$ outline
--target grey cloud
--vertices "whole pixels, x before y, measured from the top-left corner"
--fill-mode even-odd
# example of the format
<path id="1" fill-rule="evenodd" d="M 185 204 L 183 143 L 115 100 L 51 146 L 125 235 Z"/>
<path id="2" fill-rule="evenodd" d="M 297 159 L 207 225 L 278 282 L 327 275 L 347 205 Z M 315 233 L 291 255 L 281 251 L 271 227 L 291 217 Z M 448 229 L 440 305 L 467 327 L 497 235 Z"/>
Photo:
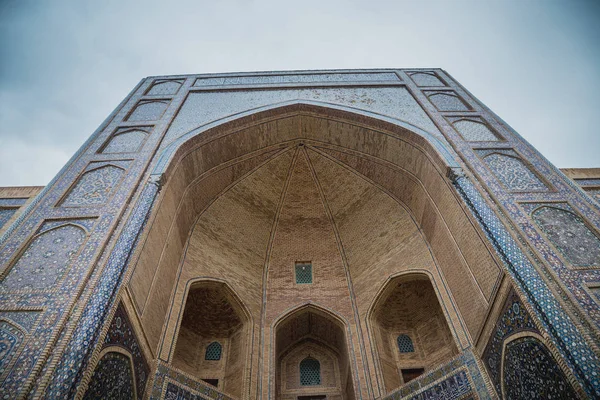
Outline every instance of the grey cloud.
<path id="1" fill-rule="evenodd" d="M 600 57 L 600 6 L 590 1 L 393 1 L 315 1 L 293 2 L 269 1 L 100 1 L 96 2 L 68 1 L 41 2 L 4 0 L 0 6 L 0 185 L 45 185 L 92 132 L 142 77 L 150 75 L 215 72 L 330 68 L 407 67 L 443 67 L 512 126 L 559 167 L 600 167 L 600 135 L 596 134 Z"/>

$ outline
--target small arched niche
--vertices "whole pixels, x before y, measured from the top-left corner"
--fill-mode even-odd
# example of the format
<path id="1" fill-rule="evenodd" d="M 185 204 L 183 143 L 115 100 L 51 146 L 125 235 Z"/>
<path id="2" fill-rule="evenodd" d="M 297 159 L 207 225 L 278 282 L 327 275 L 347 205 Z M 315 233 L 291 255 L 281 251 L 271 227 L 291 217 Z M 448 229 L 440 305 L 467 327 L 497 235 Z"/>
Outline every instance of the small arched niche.
<path id="1" fill-rule="evenodd" d="M 224 283 L 212 281 L 202 281 L 192 284 L 187 294 L 184 311 L 180 324 L 172 364 L 176 367 L 191 375 L 236 397 L 241 397 L 246 381 L 244 377 L 249 324 L 249 319 L 243 307 L 235 295 Z"/>
<path id="2" fill-rule="evenodd" d="M 276 360 L 275 379 L 275 398 L 285 400 L 308 399 L 334 399 L 338 400 L 355 399 L 354 385 L 352 377 L 352 368 L 348 350 L 345 331 L 342 322 L 328 313 L 312 306 L 307 306 L 293 312 L 277 325 L 275 353 Z"/>
<path id="3" fill-rule="evenodd" d="M 376 348 L 376 355 L 380 367 L 381 377 L 384 381 L 385 391 L 389 392 L 446 362 L 459 353 L 430 279 L 425 274 L 410 274 L 394 278 L 387 283 L 375 304 L 370 316 L 371 330 Z"/>

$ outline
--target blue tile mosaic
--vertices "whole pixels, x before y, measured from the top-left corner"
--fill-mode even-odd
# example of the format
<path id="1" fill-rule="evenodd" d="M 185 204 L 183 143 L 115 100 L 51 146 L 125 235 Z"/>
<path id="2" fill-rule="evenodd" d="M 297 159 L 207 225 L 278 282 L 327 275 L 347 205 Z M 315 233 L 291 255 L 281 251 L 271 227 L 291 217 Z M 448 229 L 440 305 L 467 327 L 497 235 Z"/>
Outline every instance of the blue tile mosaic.
<path id="1" fill-rule="evenodd" d="M 135 396 L 133 373 L 131 369 L 130 359 L 125 355 L 118 352 L 107 352 L 98 362 L 87 390 L 84 396 L 84 400 L 114 399 L 125 400 L 133 400 Z"/>
<path id="2" fill-rule="evenodd" d="M 551 336 L 564 360 L 590 396 L 600 396 L 600 376 L 592 375 L 592 371 L 600 371 L 600 361 L 576 327 L 563 310 L 551 291 L 528 259 L 521 251 L 518 245 L 495 214 L 489 207 L 468 178 L 462 176 L 455 179 L 455 186 L 479 222 L 501 258 L 505 262 L 508 271 L 527 296 L 528 301 L 532 304 L 540 321 Z"/>
<path id="3" fill-rule="evenodd" d="M 0 207 L 19 207 L 25 204 L 28 199 L 29 198 L 0 198 Z"/>
<path id="4" fill-rule="evenodd" d="M 123 168 L 112 165 L 103 165 L 93 169 L 89 170 L 83 174 L 62 202 L 60 206 L 67 207 L 85 206 L 96 205 L 101 205 L 107 202 L 110 196 L 115 190 L 125 173 Z"/>
<path id="5" fill-rule="evenodd" d="M 138 152 L 145 142 L 149 135 L 148 127 L 144 129 L 140 128 L 120 128 L 113 134 L 107 143 L 100 152 L 105 154 L 116 153 L 131 153 Z"/>
<path id="6" fill-rule="evenodd" d="M 114 296 L 119 286 L 128 261 L 137 244 L 139 234 L 145 225 L 150 210 L 158 192 L 158 186 L 152 183 L 147 183 L 144 188 L 136 205 L 109 257 L 98 286 L 94 290 L 88 302 L 72 336 L 69 345 L 71 352 L 65 352 L 54 372 L 53 378 L 46 392 L 50 398 L 59 397 L 72 397 L 90 360 L 91 354 L 97 343 L 99 334 L 111 307 L 115 302 Z"/>
<path id="7" fill-rule="evenodd" d="M 446 86 L 436 75 L 434 72 L 418 72 L 414 73 L 409 73 L 409 75 L 414 82 L 419 86 L 423 87 L 430 86 L 434 87 L 437 86 Z"/>
<path id="8" fill-rule="evenodd" d="M 483 353 L 482 358 L 497 393 L 501 394 L 501 366 L 503 346 L 505 339 L 517 333 L 527 331 L 537 333 L 539 332 L 530 315 L 519 299 L 516 293 L 511 291 L 504 304 L 503 308 L 491 334 L 490 339 Z"/>
<path id="9" fill-rule="evenodd" d="M 234 400 L 231 397 L 219 391 L 213 387 L 201 381 L 197 380 L 186 374 L 171 367 L 159 359 L 157 364 L 157 368 L 149 398 L 151 400 L 161 400 L 166 398 L 166 393 L 171 393 L 171 396 L 184 396 L 182 397 L 170 397 L 173 398 L 185 398 L 195 393 L 200 394 L 205 398 L 217 400 Z M 162 396 L 165 392 L 165 397 Z"/>
<path id="10" fill-rule="evenodd" d="M 488 150 L 486 151 L 479 151 L 478 154 L 482 156 L 483 160 L 498 179 L 509 191 L 534 191 L 547 190 L 546 185 L 524 164 L 522 160 L 511 154 L 502 154 L 508 150 Z"/>
<path id="11" fill-rule="evenodd" d="M 0 229 L 9 221 L 19 208 L 0 208 Z"/>
<path id="12" fill-rule="evenodd" d="M 466 104 L 455 92 L 449 91 L 442 91 L 438 92 L 434 91 L 426 91 L 424 92 L 435 107 L 440 111 L 469 111 L 470 109 Z"/>
<path id="13" fill-rule="evenodd" d="M 548 399 L 567 400 L 575 399 L 579 397 L 573 389 L 568 380 L 549 351 L 540 341 L 533 337 L 522 337 L 509 342 L 505 348 L 503 375 L 504 398 L 512 400 L 529 399 L 535 399 L 544 400 Z"/>
<path id="14" fill-rule="evenodd" d="M 14 357 L 19 347 L 22 343 L 24 339 L 24 333 L 15 326 L 6 321 L 0 320 L 0 376 L 1 378 Z"/>
<path id="15" fill-rule="evenodd" d="M 57 283 L 69 269 L 75 256 L 86 239 L 86 231 L 79 226 L 62 221 L 57 228 L 47 227 L 38 234 L 14 263 L 6 276 L 0 284 L 0 290 L 5 291 L 40 289 L 47 289 Z"/>
<path id="16" fill-rule="evenodd" d="M 500 141 L 499 137 L 495 134 L 481 118 L 449 118 L 448 119 L 463 138 L 464 140 L 476 142 L 481 141 Z"/>
<path id="17" fill-rule="evenodd" d="M 164 400 L 202 400 L 203 398 L 198 395 L 193 393 L 190 391 L 176 385 L 168 381 L 167 386 L 165 391 Z"/>
<path id="18" fill-rule="evenodd" d="M 24 310 L 22 311 L 0 311 L 0 319 L 7 320 L 13 322 L 24 329 L 25 331 L 30 332 L 41 314 L 41 311 L 34 311 Z"/>
<path id="19" fill-rule="evenodd" d="M 146 94 L 149 95 L 175 95 L 183 84 L 184 80 L 157 80 L 151 87 Z"/>
<path id="20" fill-rule="evenodd" d="M 574 179 L 574 180 L 578 185 L 585 186 L 600 186 L 600 179 Z"/>
<path id="21" fill-rule="evenodd" d="M 327 73 L 305 74 L 274 75 L 254 76 L 245 76 L 213 77 L 199 78 L 195 81 L 194 86 L 231 85 L 253 85 L 278 84 L 307 83 L 334 83 L 357 82 L 381 82 L 386 81 L 397 82 L 401 80 L 394 72 L 385 72 L 383 73 Z"/>
<path id="22" fill-rule="evenodd" d="M 427 373 L 412 381 L 382 398 L 382 400 L 415 399 L 423 400 L 446 399 L 466 399 L 469 395 L 482 400 L 491 398 L 472 351 L 469 349 L 464 352 L 449 362 Z"/>
<path id="23" fill-rule="evenodd" d="M 135 334 L 129 318 L 122 303 L 119 303 L 104 341 L 103 348 L 114 346 L 118 346 L 127 350 L 131 355 L 134 368 L 134 374 L 136 378 L 137 398 L 142 399 L 145 387 L 150 370 L 148 363 L 141 349 L 137 338 Z"/>
<path id="24" fill-rule="evenodd" d="M 533 220 L 544 233 L 548 239 L 562 254 L 572 265 L 582 267 L 600 265 L 600 238 L 593 232 L 588 227 L 581 218 L 571 212 L 561 209 L 546 205 L 535 210 L 532 215 Z"/>
<path id="25" fill-rule="evenodd" d="M 166 110 L 170 102 L 166 100 L 141 100 L 138 104 L 134 110 L 129 116 L 127 120 L 130 121 L 155 121 L 160 119 Z"/>

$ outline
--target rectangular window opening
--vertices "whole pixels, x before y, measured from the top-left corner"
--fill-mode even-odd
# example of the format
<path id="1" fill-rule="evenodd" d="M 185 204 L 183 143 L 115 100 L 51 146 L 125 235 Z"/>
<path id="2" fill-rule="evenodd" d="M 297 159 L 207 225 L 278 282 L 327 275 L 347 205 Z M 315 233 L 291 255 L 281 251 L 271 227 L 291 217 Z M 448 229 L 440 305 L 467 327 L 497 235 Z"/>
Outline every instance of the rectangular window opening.
<path id="1" fill-rule="evenodd" d="M 296 284 L 313 284 L 312 269 L 312 262 L 295 262 L 295 272 Z"/>
<path id="2" fill-rule="evenodd" d="M 218 388 L 219 379 L 202 379 L 202 381 L 211 385 Z"/>
<path id="3" fill-rule="evenodd" d="M 297 400 L 324 400 L 327 398 L 326 395 L 309 395 L 305 396 L 298 396 Z"/>
<path id="4" fill-rule="evenodd" d="M 418 377 L 424 373 L 424 368 L 415 368 L 411 369 L 401 369 L 401 372 L 403 380 L 405 384 Z"/>

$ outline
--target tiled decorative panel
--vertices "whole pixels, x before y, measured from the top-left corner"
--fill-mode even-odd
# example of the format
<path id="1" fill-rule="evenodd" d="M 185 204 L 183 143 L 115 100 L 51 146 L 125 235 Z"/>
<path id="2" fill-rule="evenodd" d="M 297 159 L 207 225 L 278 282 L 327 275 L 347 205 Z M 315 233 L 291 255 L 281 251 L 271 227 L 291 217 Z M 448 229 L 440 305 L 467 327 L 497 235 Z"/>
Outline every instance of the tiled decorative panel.
<path id="1" fill-rule="evenodd" d="M 24 339 L 24 333 L 18 328 L 4 320 L 0 320 L 0 377 L 2 377 L 7 368 Z"/>
<path id="2" fill-rule="evenodd" d="M 174 384 L 175 383 L 168 382 L 166 388 L 164 396 L 164 400 L 201 400 L 204 398 L 199 395 L 193 392 L 188 389 L 185 389 Z"/>
<path id="3" fill-rule="evenodd" d="M 64 207 L 87 206 L 95 206 L 105 204 L 121 180 L 125 172 L 122 166 L 128 166 L 122 161 L 111 164 L 105 163 L 91 163 L 86 172 L 82 175 L 60 205 Z"/>
<path id="4" fill-rule="evenodd" d="M 97 365 L 87 390 L 84 397 L 85 400 L 113 399 L 134 400 L 135 396 L 134 382 L 130 359 L 125 355 L 118 352 L 107 352 L 100 360 Z"/>
<path id="5" fill-rule="evenodd" d="M 464 119 L 453 117 L 455 118 L 448 118 L 452 123 L 453 126 L 466 141 L 498 141 L 499 139 L 497 135 L 492 131 L 482 119 L 472 118 Z"/>
<path id="6" fill-rule="evenodd" d="M 471 182 L 466 177 L 460 176 L 455 180 L 455 184 L 467 204 L 471 209 L 506 266 L 508 271 L 526 294 L 544 328 L 551 336 L 554 343 L 563 357 L 563 360 L 574 373 L 587 392 L 593 394 L 600 393 L 600 377 L 592 375 L 589 372 L 600 370 L 600 361 L 588 345 L 586 341 L 550 290 L 546 281 L 542 279 L 534 266 L 521 250 L 519 246 L 509 233 L 494 211 L 490 208 Z"/>
<path id="7" fill-rule="evenodd" d="M 215 388 L 180 371 L 173 368 L 159 359 L 157 364 L 157 369 L 149 398 L 150 400 L 175 399 L 179 400 L 188 398 L 187 396 L 200 395 L 198 398 L 218 400 L 233 400 L 233 399 Z M 188 397 L 194 400 L 195 397 Z"/>
<path id="8" fill-rule="evenodd" d="M 478 150 L 477 153 L 483 160 L 498 179 L 509 191 L 536 191 L 547 190 L 546 186 L 528 167 L 518 156 L 513 150 L 494 149 L 488 150 Z"/>
<path id="9" fill-rule="evenodd" d="M 35 238 L 27 247 L 10 269 L 7 276 L 0 284 L 0 289 L 11 291 L 29 289 L 47 289 L 56 283 L 67 271 L 70 267 L 75 255 L 83 244 L 86 236 L 85 230 L 81 227 L 72 223 L 63 223 L 59 227 L 47 229 L 42 228 L 42 233 L 38 234 Z"/>
<path id="10" fill-rule="evenodd" d="M 424 400 L 451 399 L 462 399 L 477 398 L 482 400 L 491 398 L 473 354 L 470 350 L 467 350 L 449 362 L 409 382 L 398 390 L 391 393 L 381 399 L 386 400 L 413 399 Z"/>
<path id="11" fill-rule="evenodd" d="M 144 100 L 140 101 L 132 113 L 128 116 L 128 121 L 155 121 L 161 118 L 164 113 L 169 105 L 169 101 L 165 100 Z"/>
<path id="12" fill-rule="evenodd" d="M 188 134 L 194 134 L 194 130 L 207 124 L 242 112 L 270 105 L 293 101 L 317 101 L 326 104 L 340 105 L 363 110 L 407 122 L 430 133 L 439 139 L 443 138 L 435 124 L 416 101 L 404 87 L 362 87 L 344 88 L 331 87 L 327 88 L 295 88 L 275 90 L 239 90 L 224 92 L 215 91 L 207 92 L 190 92 L 180 110 L 168 130 L 163 143 L 163 147 Z M 211 103 L 210 107 L 204 106 Z"/>
<path id="13" fill-rule="evenodd" d="M 599 205 L 600 203 L 600 188 L 584 188 L 585 192 L 591 196 Z"/>
<path id="14" fill-rule="evenodd" d="M 578 216 L 571 212 L 550 205 L 540 207 L 533 212 L 532 217 L 536 224 L 544 233 L 548 239 L 562 254 L 572 265 L 581 267 L 590 266 L 596 266 L 600 265 L 600 239 L 597 234 L 590 230 L 583 220 Z"/>
<path id="15" fill-rule="evenodd" d="M 46 392 L 49 398 L 72 397 L 90 360 L 90 356 L 98 340 L 99 332 L 115 299 L 114 294 L 119 286 L 130 256 L 137 246 L 139 235 L 146 223 L 149 212 L 158 192 L 158 186 L 152 183 L 147 183 L 144 187 L 141 194 L 114 247 L 111 252 L 98 285 L 95 289 L 92 298 L 86 305 L 71 338 L 71 346 L 82 350 L 72 353 L 64 353 L 56 369 L 54 377 Z"/>
<path id="16" fill-rule="evenodd" d="M 470 109 L 455 92 L 449 91 L 442 91 L 438 92 L 430 91 L 425 93 L 429 99 L 439 111 L 469 111 Z"/>
<path id="17" fill-rule="evenodd" d="M 0 229 L 11 219 L 14 214 L 27 200 L 26 198 L 0 198 Z"/>
<path id="18" fill-rule="evenodd" d="M 29 333 L 34 326 L 41 313 L 40 311 L 27 311 L 0 311 L 0 319 L 1 319 L 13 322 L 24 329 Z"/>
<path id="19" fill-rule="evenodd" d="M 104 147 L 101 152 L 106 154 L 113 153 L 131 153 L 138 152 L 148 137 L 149 136 L 149 132 L 140 128 L 121 128 L 112 135 L 109 141 Z"/>
<path id="20" fill-rule="evenodd" d="M 503 374 L 504 399 L 562 399 L 566 400 L 577 399 L 578 397 L 552 355 L 546 347 L 537 338 L 527 336 L 510 341 L 505 348 Z"/>
<path id="21" fill-rule="evenodd" d="M 147 93 L 149 95 L 173 95 L 177 93 L 183 82 L 183 80 L 157 80 L 151 87 Z"/>
<path id="22" fill-rule="evenodd" d="M 409 74 L 412 80 L 419 86 L 447 86 L 432 72 L 417 72 L 415 73 L 411 73 Z"/>
<path id="23" fill-rule="evenodd" d="M 18 209 L 19 208 L 0 208 L 0 228 L 2 228 L 12 217 Z"/>
<path id="24" fill-rule="evenodd" d="M 519 299 L 515 292 L 511 292 L 505 302 L 501 313 L 490 336 L 490 339 L 484 351 L 482 358 L 497 392 L 501 394 L 501 366 L 503 345 L 505 340 L 516 333 L 527 331 L 532 332 L 539 333 L 530 315 Z"/>
<path id="25" fill-rule="evenodd" d="M 198 78 L 193 86 L 231 85 L 279 84 L 302 83 L 340 83 L 357 81 L 364 82 L 393 81 L 400 82 L 399 78 L 394 72 L 384 73 L 329 73 L 280 75 L 248 76 L 214 77 Z"/>
<path id="26" fill-rule="evenodd" d="M 150 370 L 148 363 L 141 349 L 137 338 L 133 330 L 131 323 L 123 305 L 119 303 L 104 341 L 103 348 L 114 346 L 118 346 L 126 349 L 131 354 L 134 367 L 134 374 L 136 378 L 136 385 L 138 396 L 141 400 Z"/>

